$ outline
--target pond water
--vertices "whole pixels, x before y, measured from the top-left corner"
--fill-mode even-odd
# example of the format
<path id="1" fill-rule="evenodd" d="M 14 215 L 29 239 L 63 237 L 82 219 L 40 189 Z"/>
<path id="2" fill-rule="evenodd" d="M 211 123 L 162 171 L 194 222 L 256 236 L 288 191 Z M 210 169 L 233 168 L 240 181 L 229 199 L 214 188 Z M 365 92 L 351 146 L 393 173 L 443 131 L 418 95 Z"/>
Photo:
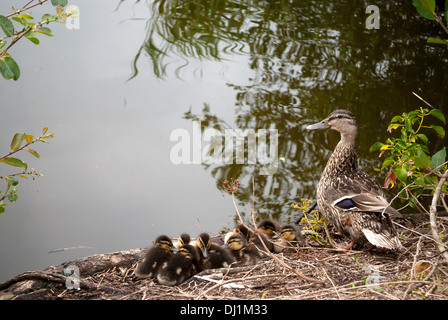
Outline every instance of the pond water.
<path id="1" fill-rule="evenodd" d="M 22 179 L 18 186 L 19 201 L 8 205 L 0 218 L 0 282 L 20 273 L 88 255 L 148 246 L 157 235 L 165 233 L 176 238 L 182 231 L 197 235 L 203 230 L 214 234 L 234 225 L 235 211 L 230 195 L 225 192 L 224 179 L 240 179 L 241 186 L 236 195 L 237 205 L 246 219 L 251 209 L 254 176 L 255 209 L 261 217 L 272 217 L 285 222 L 296 219 L 298 213 L 289 206 L 303 198 L 313 199 L 320 174 L 339 137 L 333 132 L 305 132 L 305 126 L 323 118 L 335 108 L 348 108 L 354 112 L 360 124 L 359 147 L 360 165 L 382 181 L 385 173 L 372 170 L 381 163 L 376 154 L 369 154 L 368 149 L 375 141 L 385 141 L 387 125 L 393 116 L 425 105 L 411 93 L 415 92 L 447 114 L 448 58 L 446 46 L 426 44 L 427 37 L 444 37 L 438 25 L 419 16 L 411 4 L 394 1 L 350 1 L 346 3 L 322 1 L 194 1 L 74 0 L 68 2 L 79 7 L 79 28 L 70 29 L 63 25 L 49 25 L 56 36 L 42 38 L 39 47 L 24 39 L 9 51 L 21 68 L 21 78 L 16 82 L 1 80 L 0 150 L 2 155 L 8 152 L 12 135 L 18 131 L 38 135 L 45 126 L 56 136 L 47 144 L 34 145 L 42 157 L 38 160 L 29 154 L 16 155 L 44 175 L 34 181 Z M 231 133 L 247 135 L 244 145 L 235 141 L 235 157 L 208 162 L 202 152 L 206 131 L 225 136 L 226 130 Z M 380 11 L 379 29 L 366 28 L 366 7 L 376 4 Z M 433 137 L 431 148 L 438 150 L 446 141 Z M 2 0 L 0 14 L 9 13 L 11 5 Z M 44 6 L 33 10 L 36 16 L 53 8 Z M 267 149 L 266 153 L 254 153 L 254 146 Z M 251 145 L 251 134 L 261 138 Z M 1 167 L 2 175 L 10 168 Z"/>

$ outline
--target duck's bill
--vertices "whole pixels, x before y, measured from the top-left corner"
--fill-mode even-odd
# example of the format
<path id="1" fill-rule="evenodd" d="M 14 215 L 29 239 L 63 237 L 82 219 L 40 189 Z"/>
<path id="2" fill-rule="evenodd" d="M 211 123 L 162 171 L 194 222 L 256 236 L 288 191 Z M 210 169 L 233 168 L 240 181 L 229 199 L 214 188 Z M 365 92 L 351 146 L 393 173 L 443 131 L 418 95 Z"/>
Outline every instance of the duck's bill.
<path id="1" fill-rule="evenodd" d="M 203 249 L 202 247 L 202 252 L 204 257 L 207 258 L 209 254 L 208 255 L 208 250 L 205 246 Z"/>
<path id="2" fill-rule="evenodd" d="M 329 128 L 328 127 L 326 120 L 324 120 L 320 122 L 315 124 L 310 125 L 305 128 L 308 130 L 317 130 Z"/>

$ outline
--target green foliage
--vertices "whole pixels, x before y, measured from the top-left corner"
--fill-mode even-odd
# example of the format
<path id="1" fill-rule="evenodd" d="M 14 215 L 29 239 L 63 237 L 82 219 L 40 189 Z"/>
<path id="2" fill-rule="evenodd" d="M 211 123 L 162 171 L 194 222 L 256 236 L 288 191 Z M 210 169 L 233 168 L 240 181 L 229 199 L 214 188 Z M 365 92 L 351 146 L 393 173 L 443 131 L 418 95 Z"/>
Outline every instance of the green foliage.
<path id="1" fill-rule="evenodd" d="M 435 21 L 440 24 L 443 30 L 448 34 L 448 29 L 445 25 L 440 19 L 435 12 L 436 3 L 435 0 L 412 0 L 413 4 L 416 8 L 417 12 L 423 17 L 427 19 Z M 448 40 L 437 38 L 430 37 L 427 41 L 429 43 L 441 44 L 448 45 Z M 445 8 L 446 12 L 445 16 L 447 27 L 448 25 L 448 0 L 445 0 Z"/>
<path id="2" fill-rule="evenodd" d="M 301 222 L 304 226 L 302 232 L 304 235 L 308 235 L 317 242 L 325 247 L 325 240 L 323 240 L 323 236 L 322 232 L 329 223 L 327 219 L 319 214 L 318 210 L 312 210 L 308 212 L 311 204 L 311 200 L 302 198 L 300 203 L 296 204 L 291 204 L 291 207 L 301 210 L 303 215 Z"/>
<path id="3" fill-rule="evenodd" d="M 388 128 L 388 132 L 398 132 L 400 136 L 388 138 L 386 143 L 377 142 L 370 148 L 370 152 L 380 151 L 379 158 L 388 153 L 389 155 L 383 160 L 382 167 L 376 170 L 389 170 L 384 183 L 384 187 L 396 191 L 400 198 L 404 201 L 409 201 L 410 205 L 415 208 L 419 208 L 419 200 L 422 195 L 433 192 L 438 183 L 441 172 L 445 171 L 447 167 L 446 156 L 446 147 L 442 148 L 431 156 L 428 146 L 429 140 L 427 136 L 428 132 L 433 131 L 443 139 L 445 135 L 445 129 L 439 125 L 441 121 L 446 124 L 445 118 L 441 111 L 437 109 L 430 110 L 421 108 L 416 110 L 393 117 Z M 433 124 L 427 124 L 428 118 L 437 121 L 437 125 Z M 448 184 L 446 182 L 442 191 L 446 193 Z"/>
<path id="4" fill-rule="evenodd" d="M 47 128 L 43 128 L 42 135 L 36 138 L 32 135 L 21 132 L 14 135 L 10 145 L 11 151 L 5 155 L 0 157 L 0 163 L 15 167 L 21 168 L 21 171 L 14 173 L 0 176 L 0 178 L 6 182 L 6 189 L 4 192 L 0 190 L 0 214 L 5 212 L 5 207 L 7 204 L 6 199 L 12 203 L 18 200 L 17 190 L 16 186 L 20 183 L 16 178 L 23 178 L 27 179 L 30 175 L 33 179 L 38 176 L 42 176 L 42 174 L 32 169 L 28 171 L 28 167 L 26 162 L 22 160 L 11 156 L 23 150 L 28 152 L 37 158 L 40 158 L 39 153 L 35 150 L 28 147 L 37 142 L 46 142 L 47 139 L 54 137 L 54 134 L 47 134 Z"/>
<path id="5" fill-rule="evenodd" d="M 51 29 L 45 26 L 52 22 L 57 22 L 64 23 L 67 17 L 77 13 L 74 11 L 64 13 L 64 8 L 67 4 L 69 0 L 51 0 L 51 4 L 55 7 L 55 14 L 44 14 L 39 21 L 33 22 L 34 18 L 31 12 L 25 13 L 24 12 L 49 0 L 41 0 L 36 3 L 33 0 L 28 2 L 25 6 L 19 9 L 12 8 L 13 12 L 6 16 L 0 14 L 0 26 L 5 36 L 0 37 L 0 72 L 6 80 L 18 80 L 20 76 L 20 69 L 18 65 L 8 52 L 9 49 L 21 39 L 26 38 L 36 45 L 40 45 L 40 40 L 36 37 L 40 34 L 53 37 Z M 19 28 L 15 28 L 13 21 Z"/>

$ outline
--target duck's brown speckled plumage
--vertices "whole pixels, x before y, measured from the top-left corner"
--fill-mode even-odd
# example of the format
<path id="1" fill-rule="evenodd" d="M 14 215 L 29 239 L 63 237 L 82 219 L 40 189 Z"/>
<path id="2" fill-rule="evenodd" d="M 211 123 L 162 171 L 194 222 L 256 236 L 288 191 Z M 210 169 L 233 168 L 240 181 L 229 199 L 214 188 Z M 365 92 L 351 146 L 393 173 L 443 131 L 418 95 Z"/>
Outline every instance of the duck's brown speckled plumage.
<path id="1" fill-rule="evenodd" d="M 357 131 L 357 123 L 353 114 L 347 110 L 335 110 L 324 120 L 314 125 L 308 126 L 308 130 L 331 128 L 341 133 L 341 139 L 331 156 L 324 170 L 317 187 L 317 203 L 322 214 L 341 232 L 349 236 L 353 243 L 364 244 L 369 242 L 377 246 L 392 249 L 402 248 L 390 216 L 397 217 L 402 216 L 389 205 L 383 194 L 381 187 L 376 180 L 358 168 L 356 143 Z"/>

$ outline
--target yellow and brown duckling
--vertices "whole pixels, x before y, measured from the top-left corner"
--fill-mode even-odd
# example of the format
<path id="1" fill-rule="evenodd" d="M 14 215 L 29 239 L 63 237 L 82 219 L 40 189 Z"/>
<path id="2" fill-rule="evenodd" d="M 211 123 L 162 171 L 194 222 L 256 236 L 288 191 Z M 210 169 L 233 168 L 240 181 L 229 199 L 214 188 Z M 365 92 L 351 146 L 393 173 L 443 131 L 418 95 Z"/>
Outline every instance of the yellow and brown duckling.
<path id="1" fill-rule="evenodd" d="M 274 252 L 278 253 L 281 252 L 289 253 L 291 252 L 295 252 L 294 246 L 301 246 L 305 245 L 305 237 L 302 235 L 300 226 L 296 224 L 289 224 L 283 226 L 280 231 L 280 237 L 275 240 L 274 245 Z"/>
<path id="2" fill-rule="evenodd" d="M 236 261 L 235 266 L 247 266 L 256 264 L 261 258 L 259 251 L 252 243 L 248 243 L 246 239 L 240 234 L 236 234 L 232 232 L 227 235 L 225 244 L 230 250 Z"/>
<path id="3" fill-rule="evenodd" d="M 190 244 L 191 240 L 191 238 L 189 234 L 187 233 L 182 233 L 179 237 L 176 244 L 177 248 L 181 248 L 183 246 L 187 244 Z"/>
<path id="4" fill-rule="evenodd" d="M 257 229 L 267 248 L 272 252 L 274 251 L 273 238 L 278 234 L 279 230 L 279 225 L 276 221 L 269 219 L 264 219 L 257 224 Z M 253 240 L 256 245 L 261 249 L 265 250 L 260 240 L 257 236 L 254 236 Z"/>
<path id="5" fill-rule="evenodd" d="M 263 232 L 267 232 L 265 230 L 259 231 L 258 235 L 254 234 L 254 232 L 248 229 L 245 225 L 241 224 L 238 224 L 232 231 L 227 234 L 226 238 L 227 238 L 234 234 L 240 234 L 246 239 L 248 243 L 252 243 L 260 250 L 265 252 L 266 250 L 262 243 L 264 243 L 268 249 L 268 251 L 272 251 L 273 249 L 273 245 L 271 241 L 269 241 L 265 233 Z M 267 223 L 267 224 L 272 226 L 274 224 Z M 265 228 L 264 225 L 263 228 Z"/>
<path id="6" fill-rule="evenodd" d="M 157 273 L 160 268 L 173 254 L 173 245 L 172 241 L 167 235 L 162 235 L 157 237 L 155 241 L 154 246 L 146 251 L 141 262 L 138 265 L 134 273 L 137 277 L 142 278 L 147 278 L 156 277 Z"/>
<path id="7" fill-rule="evenodd" d="M 165 285 L 172 286 L 180 284 L 191 277 L 197 273 L 197 267 L 199 260 L 199 254 L 197 248 L 189 244 L 185 244 L 180 247 L 178 252 L 174 253 L 166 262 L 165 261 L 159 270 L 157 275 L 157 279 L 160 284 Z"/>
<path id="8" fill-rule="evenodd" d="M 212 269 L 217 268 L 228 267 L 236 261 L 233 256 L 229 250 L 215 243 L 211 242 L 210 237 L 207 233 L 201 233 L 196 240 L 196 244 L 200 252 L 200 256 L 199 271 L 207 269 Z"/>

